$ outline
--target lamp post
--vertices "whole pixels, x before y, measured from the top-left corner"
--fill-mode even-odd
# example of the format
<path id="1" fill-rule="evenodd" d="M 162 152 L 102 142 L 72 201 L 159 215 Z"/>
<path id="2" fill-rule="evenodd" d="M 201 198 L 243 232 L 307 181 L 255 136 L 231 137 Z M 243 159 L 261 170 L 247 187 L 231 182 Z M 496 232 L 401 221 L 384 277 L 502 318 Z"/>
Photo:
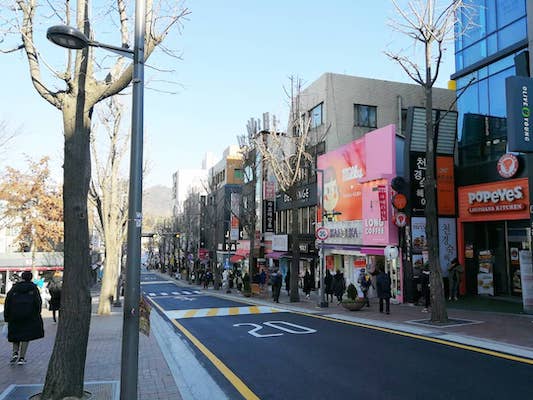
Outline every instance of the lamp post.
<path id="1" fill-rule="evenodd" d="M 100 47 L 133 59 L 132 94 L 132 124 L 130 158 L 129 203 L 127 238 L 127 262 L 123 320 L 123 330 L 121 364 L 121 381 L 120 400 L 137 399 L 138 367 L 139 333 L 140 268 L 142 209 L 142 170 L 143 148 L 144 56 L 146 20 L 146 7 L 145 0 L 137 0 L 135 8 L 135 27 L 134 50 L 105 44 L 90 40 L 86 37 L 84 33 L 70 26 L 61 25 L 50 27 L 47 31 L 47 38 L 59 46 L 71 49 L 82 49 L 88 46 Z"/>
<path id="2" fill-rule="evenodd" d="M 328 303 L 325 296 L 324 278 L 325 270 L 324 240 L 321 240 L 320 249 L 320 266 L 319 277 L 320 293 L 318 306 L 322 308 L 328 307 Z M 321 221 L 321 228 L 325 227 L 324 226 L 324 218 L 325 216 L 323 207 L 324 199 L 324 169 L 315 169 L 315 171 L 321 175 L 321 195 L 320 208 L 322 212 Z"/>

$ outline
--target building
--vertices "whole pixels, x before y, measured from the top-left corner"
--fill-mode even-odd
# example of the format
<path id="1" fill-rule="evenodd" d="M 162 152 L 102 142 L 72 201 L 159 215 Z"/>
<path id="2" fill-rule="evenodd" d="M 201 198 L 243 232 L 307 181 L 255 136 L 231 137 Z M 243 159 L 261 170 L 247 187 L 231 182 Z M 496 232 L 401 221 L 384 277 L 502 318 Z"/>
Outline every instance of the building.
<path id="1" fill-rule="evenodd" d="M 341 212 L 335 204 L 328 210 L 326 197 L 323 206 L 332 216 L 332 221 L 325 221 L 332 234 L 324 246 L 327 268 L 331 270 L 342 270 L 349 283 L 355 281 L 362 266 L 373 267 L 384 255 L 385 246 L 398 244 L 397 228 L 389 226 L 393 214 L 373 214 L 381 208 L 390 210 L 391 181 L 399 171 L 396 161 L 401 162 L 403 156 L 396 157 L 397 152 L 401 152 L 409 107 L 423 107 L 425 98 L 423 89 L 418 85 L 372 79 L 330 73 L 326 73 L 304 89 L 300 96 L 300 108 L 310 120 L 310 130 L 308 150 L 315 160 L 308 172 L 304 174 L 295 199 L 289 198 L 286 194 L 278 193 L 276 203 L 276 233 L 273 247 L 282 269 L 286 271 L 291 254 L 281 252 L 290 249 L 293 239 L 298 241 L 301 254 L 299 269 L 302 274 L 307 268 L 317 280 L 315 272 L 319 257 L 315 244 L 316 221 L 321 222 L 321 212 L 317 212 L 317 201 L 321 196 L 321 189 L 317 190 L 317 175 L 312 169 L 318 165 L 324 175 L 324 193 L 332 185 L 339 191 L 343 185 L 333 185 L 329 168 L 335 166 L 336 177 L 354 183 L 347 186 L 346 196 L 351 196 L 351 200 L 344 202 Z M 455 93 L 447 89 L 434 88 L 432 105 L 436 108 L 447 109 L 453 104 Z M 402 301 L 401 263 L 397 262 L 397 269 L 389 271 L 394 275 L 396 301 Z M 290 232 L 292 209 L 298 207 L 299 232 Z M 341 166 L 335 159 L 341 153 L 346 155 L 348 164 Z M 334 209 L 343 213 L 332 215 Z"/>
<path id="2" fill-rule="evenodd" d="M 465 36 L 455 37 L 455 48 L 456 71 L 452 77 L 456 82 L 458 95 L 463 92 L 458 101 L 459 123 L 459 156 L 456 176 L 458 202 L 457 237 L 459 245 L 459 257 L 465 268 L 463 293 L 476 294 L 522 296 L 521 265 L 521 251 L 531 250 L 531 227 L 530 204 L 533 165 L 525 154 L 509 153 L 506 96 L 506 78 L 517 75 L 530 76 L 528 51 L 533 35 L 533 23 L 527 20 L 527 14 L 533 15 L 533 2 L 524 0 L 498 1 L 474 0 L 473 4 L 479 7 L 474 27 Z"/>

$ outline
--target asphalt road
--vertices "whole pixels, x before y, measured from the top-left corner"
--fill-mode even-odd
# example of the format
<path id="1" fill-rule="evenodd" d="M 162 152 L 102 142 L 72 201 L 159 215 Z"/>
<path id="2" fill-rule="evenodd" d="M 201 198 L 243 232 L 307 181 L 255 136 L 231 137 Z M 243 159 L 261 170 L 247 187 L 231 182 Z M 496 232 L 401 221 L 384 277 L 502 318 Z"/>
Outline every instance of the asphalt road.
<path id="1" fill-rule="evenodd" d="M 143 294 L 152 301 L 158 311 L 174 324 L 178 340 L 188 340 L 213 377 L 232 399 L 244 398 L 277 399 L 423 399 L 533 399 L 533 365 L 443 344 L 374 329 L 364 328 L 348 323 L 317 316 L 288 312 L 271 307 L 261 307 L 209 295 L 170 283 L 159 283 L 150 274 L 143 274 L 143 281 L 152 281 L 142 285 Z"/>

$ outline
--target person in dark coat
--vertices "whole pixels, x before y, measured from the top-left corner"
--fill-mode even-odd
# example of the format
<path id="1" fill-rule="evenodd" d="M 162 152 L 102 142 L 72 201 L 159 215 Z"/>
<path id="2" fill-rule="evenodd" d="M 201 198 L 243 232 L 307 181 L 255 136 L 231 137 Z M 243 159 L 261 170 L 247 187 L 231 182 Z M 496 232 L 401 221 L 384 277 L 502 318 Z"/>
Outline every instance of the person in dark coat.
<path id="1" fill-rule="evenodd" d="M 425 263 L 421 272 L 421 279 L 420 277 L 422 291 L 422 295 L 424 299 L 424 307 L 422 311 L 423 312 L 428 312 L 428 310 L 430 303 L 430 268 L 428 263 Z"/>
<path id="2" fill-rule="evenodd" d="M 273 298 L 274 302 L 279 303 L 279 298 L 282 285 L 282 275 L 280 271 L 275 271 L 272 277 L 272 290 Z"/>
<path id="3" fill-rule="evenodd" d="M 60 280 L 54 277 L 49 283 L 47 287 L 50 294 L 49 310 L 52 311 L 53 321 L 57 322 L 56 312 L 58 312 L 60 308 L 61 294 L 62 289 Z"/>
<path id="4" fill-rule="evenodd" d="M 326 275 L 324 279 L 324 284 L 325 288 L 326 298 L 329 302 L 333 302 L 333 276 L 328 269 L 327 271 L 326 269 Z"/>
<path id="5" fill-rule="evenodd" d="M 303 280 L 303 289 L 307 299 L 308 297 L 309 299 L 312 286 L 312 278 L 310 273 L 309 270 L 306 269 Z"/>
<path id="6" fill-rule="evenodd" d="M 385 273 L 384 269 L 380 269 L 378 276 L 377 274 L 376 283 L 377 293 L 379 300 L 379 312 L 383 314 L 383 304 L 385 301 L 385 310 L 386 314 L 390 314 L 390 309 L 391 287 L 391 281 L 389 275 Z"/>
<path id="7" fill-rule="evenodd" d="M 342 302 L 342 298 L 346 288 L 346 285 L 343 273 L 339 270 L 337 270 L 335 275 L 333 278 L 333 291 L 335 295 L 337 298 L 339 304 Z"/>
<path id="8" fill-rule="evenodd" d="M 13 343 L 13 351 L 10 363 L 15 364 L 22 365 L 26 363 L 25 357 L 29 341 L 38 339 L 44 337 L 44 332 L 43 321 L 41 315 L 42 301 L 37 286 L 31 282 L 32 278 L 32 274 L 29 270 L 22 273 L 22 281 L 15 284 L 8 293 L 5 300 L 4 319 L 8 324 L 8 341 Z"/>
<path id="9" fill-rule="evenodd" d="M 290 293 L 290 270 L 287 270 L 287 273 L 285 277 L 285 288 L 287 292 L 287 295 L 291 294 Z"/>

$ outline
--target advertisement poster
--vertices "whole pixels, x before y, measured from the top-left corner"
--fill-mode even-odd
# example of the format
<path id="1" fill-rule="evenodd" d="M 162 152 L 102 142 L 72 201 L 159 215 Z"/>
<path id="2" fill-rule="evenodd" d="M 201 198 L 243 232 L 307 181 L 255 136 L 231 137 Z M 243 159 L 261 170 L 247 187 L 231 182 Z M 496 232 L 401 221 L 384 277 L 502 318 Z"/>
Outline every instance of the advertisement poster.
<path id="1" fill-rule="evenodd" d="M 420 253 L 427 249 L 426 233 L 425 228 L 426 230 L 426 221 L 425 217 L 413 217 L 411 221 L 412 221 L 411 225 L 412 231 L 412 245 L 413 253 Z"/>
<path id="2" fill-rule="evenodd" d="M 362 194 L 361 185 L 358 180 L 365 176 L 366 171 L 365 158 L 365 143 L 363 139 L 359 139 L 318 157 L 317 164 L 319 169 L 323 170 L 324 188 L 320 188 L 323 192 L 323 207 L 325 213 L 330 213 L 334 210 L 342 213 L 334 217 L 333 221 L 350 221 L 362 219 Z"/>
<path id="3" fill-rule="evenodd" d="M 456 239 L 456 220 L 453 218 L 439 218 L 438 222 L 439 240 L 439 260 L 443 277 L 448 277 L 448 267 L 450 264 L 452 259 L 457 256 Z"/>
<path id="4" fill-rule="evenodd" d="M 531 251 L 522 250 L 519 252 L 520 264 L 520 270 L 521 282 L 522 296 L 524 312 L 529 314 L 533 314 L 533 265 Z"/>
<path id="5" fill-rule="evenodd" d="M 456 210 L 455 199 L 454 165 L 453 157 L 436 156 L 436 163 L 437 194 L 438 214 L 441 215 L 455 215 Z"/>
<path id="6" fill-rule="evenodd" d="M 478 289 L 477 290 L 479 295 L 485 294 L 490 295 L 494 295 L 493 274 L 491 273 L 479 273 L 477 276 L 478 285 Z"/>
<path id="7" fill-rule="evenodd" d="M 421 254 L 413 254 L 412 258 L 413 262 L 413 274 L 414 278 L 418 278 L 420 275 L 423 268 L 424 261 L 423 259 L 423 255 Z"/>

